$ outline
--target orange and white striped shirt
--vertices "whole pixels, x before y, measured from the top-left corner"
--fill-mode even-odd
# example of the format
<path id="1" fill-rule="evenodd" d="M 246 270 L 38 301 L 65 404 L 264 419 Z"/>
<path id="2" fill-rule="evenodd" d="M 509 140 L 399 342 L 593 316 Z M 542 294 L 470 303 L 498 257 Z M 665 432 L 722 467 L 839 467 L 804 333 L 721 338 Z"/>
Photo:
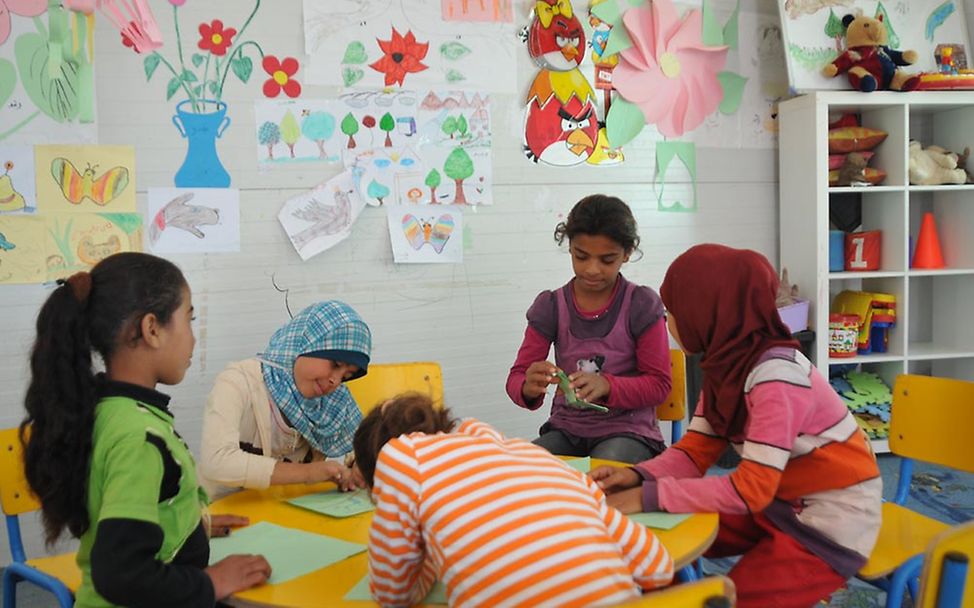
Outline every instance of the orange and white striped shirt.
<path id="1" fill-rule="evenodd" d="M 609 605 L 637 597 L 640 591 L 667 585 L 673 577 L 673 564 L 669 554 L 653 533 L 606 504 L 604 493 L 584 474 L 575 470 L 541 448 L 523 440 L 507 439 L 488 425 L 469 418 L 450 433 L 404 435 L 387 443 L 379 453 L 372 492 L 376 507 L 369 538 L 369 568 L 373 598 L 384 606 L 403 606 L 421 602 L 437 578 L 445 582 L 450 606 L 574 606 Z"/>

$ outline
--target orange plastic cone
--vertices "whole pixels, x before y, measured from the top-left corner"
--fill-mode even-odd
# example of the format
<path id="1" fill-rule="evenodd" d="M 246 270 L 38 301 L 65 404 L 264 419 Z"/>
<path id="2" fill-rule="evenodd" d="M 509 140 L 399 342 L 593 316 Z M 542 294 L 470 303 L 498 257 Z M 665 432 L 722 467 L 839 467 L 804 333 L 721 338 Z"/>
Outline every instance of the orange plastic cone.
<path id="1" fill-rule="evenodd" d="M 926 212 L 923 217 L 919 234 L 917 240 L 912 264 L 913 268 L 936 269 L 945 267 L 934 217 L 931 212 Z"/>

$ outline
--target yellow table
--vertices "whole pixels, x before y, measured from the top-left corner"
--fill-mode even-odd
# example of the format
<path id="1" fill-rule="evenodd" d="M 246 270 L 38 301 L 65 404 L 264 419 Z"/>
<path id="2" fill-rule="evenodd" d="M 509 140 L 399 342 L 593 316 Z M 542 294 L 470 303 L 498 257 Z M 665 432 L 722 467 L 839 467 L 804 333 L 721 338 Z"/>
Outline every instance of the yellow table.
<path id="1" fill-rule="evenodd" d="M 213 503 L 210 512 L 220 514 L 229 513 L 248 516 L 252 524 L 263 521 L 322 534 L 347 541 L 367 544 L 371 513 L 340 519 L 333 518 L 291 505 L 283 501 L 305 494 L 334 488 L 334 484 L 325 484 L 276 486 L 265 490 L 247 490 L 230 495 Z M 348 606 L 363 607 L 371 604 L 359 601 L 345 602 L 342 597 L 367 573 L 367 553 L 360 553 L 348 559 L 278 585 L 265 585 L 235 594 L 232 603 L 238 606 L 286 606 L 298 608 L 310 608 Z M 677 570 L 691 563 L 703 554 L 716 538 L 719 517 L 715 514 L 695 514 L 671 530 L 652 530 L 667 548 L 674 560 Z M 592 467 L 614 463 L 592 459 Z"/>

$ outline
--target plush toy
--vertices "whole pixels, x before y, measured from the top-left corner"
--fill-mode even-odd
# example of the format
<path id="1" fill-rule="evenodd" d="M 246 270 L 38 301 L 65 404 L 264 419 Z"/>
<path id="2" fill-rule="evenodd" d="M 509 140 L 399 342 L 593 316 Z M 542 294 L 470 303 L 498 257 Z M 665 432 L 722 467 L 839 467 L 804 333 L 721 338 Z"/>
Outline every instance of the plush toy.
<path id="1" fill-rule="evenodd" d="M 847 154 L 842 165 L 838 172 L 838 176 L 835 183 L 836 186 L 849 186 L 855 184 L 869 183 L 865 175 L 867 164 L 867 158 L 861 153 L 854 152 Z"/>
<path id="2" fill-rule="evenodd" d="M 958 168 L 964 169 L 967 176 L 966 183 L 969 184 L 974 184 L 974 175 L 972 175 L 971 171 L 967 169 L 967 162 L 970 156 L 970 147 L 965 147 L 962 153 L 958 153 L 958 159 L 957 164 Z"/>
<path id="3" fill-rule="evenodd" d="M 911 184 L 926 185 L 953 184 L 964 184 L 968 178 L 964 168 L 958 168 L 958 156 L 938 146 L 933 146 L 923 149 L 919 141 L 911 141 L 909 145 L 909 179 Z"/>
<path id="4" fill-rule="evenodd" d="M 918 57 L 915 50 L 897 51 L 887 47 L 887 31 L 881 14 L 876 18 L 848 15 L 841 20 L 846 27 L 846 50 L 823 69 L 823 74 L 830 79 L 843 72 L 848 72 L 848 79 L 853 88 L 865 92 L 871 92 L 878 89 L 889 89 L 907 91 L 915 89 L 920 81 L 919 76 L 905 73 L 896 67 L 915 63 Z"/>

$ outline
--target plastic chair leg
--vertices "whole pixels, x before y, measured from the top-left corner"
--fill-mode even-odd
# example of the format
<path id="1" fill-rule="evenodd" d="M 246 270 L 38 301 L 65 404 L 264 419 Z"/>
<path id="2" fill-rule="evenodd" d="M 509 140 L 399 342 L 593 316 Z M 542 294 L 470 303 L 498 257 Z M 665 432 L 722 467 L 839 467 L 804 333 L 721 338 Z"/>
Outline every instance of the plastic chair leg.
<path id="1" fill-rule="evenodd" d="M 17 579 L 14 574 L 9 568 L 4 568 L 2 576 L 2 597 L 3 599 L 2 608 L 15 608 L 16 598 L 16 587 Z"/>
<path id="2" fill-rule="evenodd" d="M 697 581 L 700 578 L 697 573 L 694 563 L 691 563 L 677 571 L 675 574 L 675 578 L 678 582 L 685 583 Z"/>
<path id="3" fill-rule="evenodd" d="M 913 557 L 903 563 L 894 573 L 890 579 L 889 587 L 887 590 L 887 595 L 886 608 L 901 608 L 903 596 L 911 582 L 915 587 L 922 565 L 924 556 L 922 554 Z M 917 594 L 913 593 L 914 599 Z"/>
<path id="4" fill-rule="evenodd" d="M 4 608 L 13 608 L 13 604 L 8 607 L 6 603 L 7 599 L 6 579 L 9 574 L 12 578 L 13 583 L 11 587 L 15 587 L 17 580 L 25 580 L 51 592 L 56 598 L 61 608 L 71 608 L 75 605 L 72 593 L 61 581 L 25 564 L 18 562 L 13 562 L 4 571 Z"/>

